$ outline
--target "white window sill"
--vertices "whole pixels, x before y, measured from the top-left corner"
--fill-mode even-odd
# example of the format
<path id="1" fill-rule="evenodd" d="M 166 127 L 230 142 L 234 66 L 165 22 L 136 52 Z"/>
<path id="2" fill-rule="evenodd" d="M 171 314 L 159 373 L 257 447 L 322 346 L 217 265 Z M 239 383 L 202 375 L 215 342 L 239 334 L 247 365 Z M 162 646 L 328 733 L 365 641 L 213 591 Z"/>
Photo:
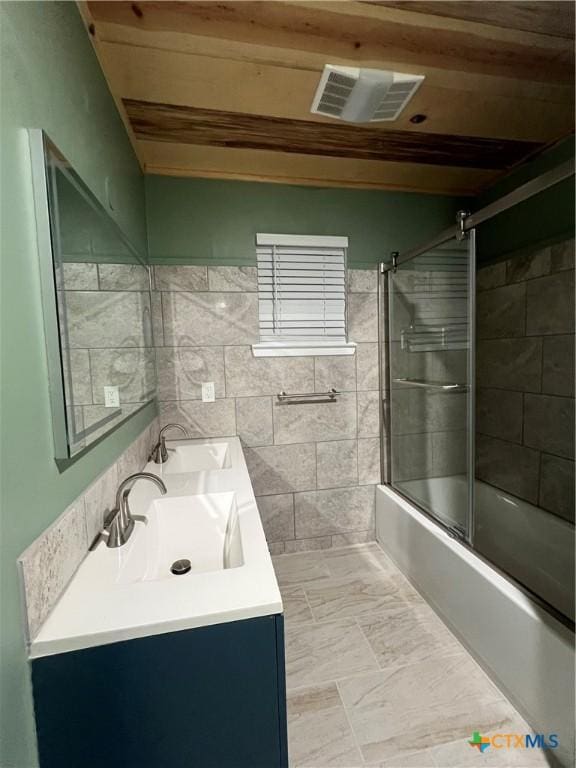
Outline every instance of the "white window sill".
<path id="1" fill-rule="evenodd" d="M 261 342 L 252 345 L 253 355 L 257 357 L 305 356 L 340 355 L 354 355 L 356 348 L 356 344 L 351 342 Z"/>

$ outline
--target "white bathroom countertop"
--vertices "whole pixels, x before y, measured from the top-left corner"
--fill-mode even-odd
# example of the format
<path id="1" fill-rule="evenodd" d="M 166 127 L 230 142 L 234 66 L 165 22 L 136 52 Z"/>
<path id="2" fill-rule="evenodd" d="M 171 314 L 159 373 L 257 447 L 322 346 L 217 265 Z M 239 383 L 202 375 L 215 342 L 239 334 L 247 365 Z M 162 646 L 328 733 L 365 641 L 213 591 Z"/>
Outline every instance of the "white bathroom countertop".
<path id="1" fill-rule="evenodd" d="M 132 548 L 138 546 L 138 534 L 142 535 L 139 521 L 130 539 L 123 547 L 111 549 L 102 541 L 84 560 L 52 612 L 30 645 L 30 659 L 170 632 L 282 613 L 283 609 L 281 597 L 239 439 L 231 437 L 206 440 L 166 441 L 168 445 L 229 443 L 231 468 L 172 475 L 163 473 L 161 465 L 149 464 L 144 470 L 160 475 L 166 484 L 169 494 L 161 498 L 192 496 L 209 493 L 235 493 L 243 556 L 243 566 L 127 583 L 119 577 Z M 161 494 L 152 482 L 138 481 L 129 495 L 132 514 L 146 517 L 146 512 Z"/>

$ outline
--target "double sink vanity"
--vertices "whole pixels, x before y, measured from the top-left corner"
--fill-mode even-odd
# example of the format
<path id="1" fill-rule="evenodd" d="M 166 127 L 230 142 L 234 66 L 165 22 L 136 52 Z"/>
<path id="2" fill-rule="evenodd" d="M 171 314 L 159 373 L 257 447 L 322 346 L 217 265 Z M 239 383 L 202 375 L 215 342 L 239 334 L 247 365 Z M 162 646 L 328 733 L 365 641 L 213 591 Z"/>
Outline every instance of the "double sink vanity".
<path id="1" fill-rule="evenodd" d="M 30 655 L 40 765 L 44 768 L 280 768 L 287 766 L 283 624 L 282 603 L 239 438 L 164 441 L 164 428 L 143 472 L 121 478 L 113 511 L 105 510 L 109 489 L 98 485 L 106 521 L 83 561 L 88 536 L 96 533 L 84 513 L 62 514 L 76 524 L 55 533 L 48 531 L 41 545 L 32 546 L 23 583 L 34 617 Z M 55 462 L 60 473 L 126 421 L 157 412 L 156 347 L 152 318 L 156 289 L 147 255 L 136 248 L 55 144 L 39 129 L 29 130 Z M 127 463 L 138 467 L 144 459 L 136 442 L 138 459 Z M 53 552 L 58 551 L 65 566 L 59 571 Z M 80 564 L 65 590 L 70 573 Z"/>
<path id="2" fill-rule="evenodd" d="M 237 437 L 217 439 L 168 441 L 164 462 L 150 461 L 118 496 L 133 524 L 125 542 L 109 539 L 115 521 L 110 519 L 30 647 L 39 747 L 43 767 L 59 766 L 154 768 L 158 766 L 216 768 L 283 768 L 287 763 L 282 602 L 240 443 Z M 146 472 L 157 477 L 147 483 Z"/>
<path id="3" fill-rule="evenodd" d="M 143 471 L 120 480 L 113 511 L 106 510 L 105 526 L 82 561 L 87 535 L 96 533 L 83 516 L 80 526 L 66 530 L 72 541 L 59 538 L 33 550 L 31 560 L 43 576 L 30 604 L 42 607 L 29 645 L 40 764 L 45 768 L 283 768 L 287 765 L 283 626 L 282 603 L 239 438 L 165 441 L 162 434 Z M 152 278 L 146 255 L 137 250 L 66 158 L 43 131 L 29 130 L 55 460 L 60 472 L 116 428 L 152 406 L 157 397 Z M 73 552 L 76 572 L 62 593 L 53 548 Z M 56 603 L 49 585 L 58 584 Z"/>

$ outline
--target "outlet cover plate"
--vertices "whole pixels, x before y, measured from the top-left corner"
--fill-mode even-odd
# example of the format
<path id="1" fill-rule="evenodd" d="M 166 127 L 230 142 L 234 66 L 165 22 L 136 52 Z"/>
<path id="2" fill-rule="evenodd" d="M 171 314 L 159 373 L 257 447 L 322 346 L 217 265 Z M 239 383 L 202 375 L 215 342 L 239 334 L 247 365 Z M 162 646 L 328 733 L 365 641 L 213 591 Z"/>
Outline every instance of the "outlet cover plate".
<path id="1" fill-rule="evenodd" d="M 215 387 L 214 382 L 202 382 L 202 402 L 215 402 Z"/>
<path id="2" fill-rule="evenodd" d="M 118 386 L 104 386 L 104 403 L 106 408 L 116 408 L 120 406 L 120 401 L 119 390 Z"/>

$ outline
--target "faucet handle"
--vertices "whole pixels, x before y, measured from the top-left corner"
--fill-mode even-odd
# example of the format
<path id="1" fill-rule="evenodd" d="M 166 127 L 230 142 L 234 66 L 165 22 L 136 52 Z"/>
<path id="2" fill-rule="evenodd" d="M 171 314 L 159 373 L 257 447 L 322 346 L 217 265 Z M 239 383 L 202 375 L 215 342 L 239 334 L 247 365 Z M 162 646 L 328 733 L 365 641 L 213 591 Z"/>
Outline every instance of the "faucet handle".
<path id="1" fill-rule="evenodd" d="M 120 508 L 116 507 L 106 513 L 104 519 L 103 526 L 91 543 L 89 547 L 89 551 L 94 551 L 101 541 L 105 542 L 108 546 L 112 546 L 114 542 L 118 540 L 119 514 Z M 114 546 L 118 546 L 116 543 Z"/>

